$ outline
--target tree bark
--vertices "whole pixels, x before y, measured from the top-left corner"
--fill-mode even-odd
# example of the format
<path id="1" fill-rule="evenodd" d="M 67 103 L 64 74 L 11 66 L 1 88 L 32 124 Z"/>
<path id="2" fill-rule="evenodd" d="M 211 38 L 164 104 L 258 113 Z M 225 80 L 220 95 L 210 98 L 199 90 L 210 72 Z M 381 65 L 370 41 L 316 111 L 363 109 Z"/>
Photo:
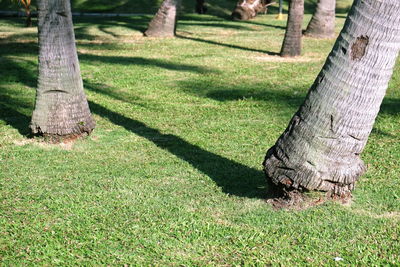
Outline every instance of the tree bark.
<path id="1" fill-rule="evenodd" d="M 336 0 L 319 0 L 314 14 L 305 31 L 305 35 L 316 38 L 333 38 L 335 34 L 335 16 Z"/>
<path id="2" fill-rule="evenodd" d="M 164 0 L 160 7 L 158 11 L 150 23 L 147 30 L 144 32 L 145 36 L 154 37 L 171 37 L 175 36 L 176 30 L 177 16 L 177 12 L 180 5 L 180 0 Z"/>
<path id="3" fill-rule="evenodd" d="M 83 86 L 75 44 L 75 40 L 70 5 L 70 1 L 66 0 L 40 0 L 38 4 L 39 57 L 39 73 L 35 108 L 33 112 L 31 124 L 30 126 L 33 132 L 38 134 L 63 136 L 70 135 L 78 135 L 91 132 L 95 125 L 91 115 L 86 97 L 83 90 Z"/>
<path id="4" fill-rule="evenodd" d="M 271 2 L 270 0 L 239 0 L 234 10 L 233 11 L 231 16 L 233 20 L 248 20 L 254 18 L 257 14 L 261 12 L 265 12 L 267 7 Z"/>
<path id="5" fill-rule="evenodd" d="M 329 191 L 337 195 L 349 194 L 354 188 L 355 183 L 359 177 L 366 169 L 360 156 L 366 144 L 393 71 L 400 46 L 400 2 L 396 0 L 356 0 L 349 14 L 344 27 L 334 46 L 323 68 L 317 77 L 304 102 L 274 146 L 269 149 L 263 164 L 266 175 L 274 184 L 282 185 L 288 189 Z"/>
<path id="6" fill-rule="evenodd" d="M 26 19 L 25 23 L 26 27 L 32 27 L 32 23 L 31 12 L 29 7 L 27 7 L 25 11 L 26 13 Z"/>
<path id="7" fill-rule="evenodd" d="M 293 57 L 301 55 L 302 39 L 302 28 L 304 9 L 304 0 L 290 0 L 289 5 L 289 11 L 286 30 L 285 35 L 280 54 L 283 57 Z"/>
<path id="8" fill-rule="evenodd" d="M 207 7 L 205 5 L 205 0 L 196 0 L 196 7 L 195 9 L 198 14 L 205 14 L 207 11 Z"/>

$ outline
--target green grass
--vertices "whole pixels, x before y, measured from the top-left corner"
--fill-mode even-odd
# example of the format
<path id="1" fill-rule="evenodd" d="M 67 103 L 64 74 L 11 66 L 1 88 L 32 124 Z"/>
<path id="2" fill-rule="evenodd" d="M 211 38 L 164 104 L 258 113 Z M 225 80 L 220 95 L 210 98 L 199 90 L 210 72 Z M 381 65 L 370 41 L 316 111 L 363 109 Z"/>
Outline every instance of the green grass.
<path id="1" fill-rule="evenodd" d="M 369 169 L 357 184 L 352 205 L 346 207 L 331 202 L 303 211 L 274 211 L 264 202 L 268 195 L 261 164 L 266 151 L 276 140 L 303 99 L 331 48 L 334 41 L 305 38 L 303 56 L 294 60 L 283 60 L 273 55 L 278 52 L 283 38 L 285 22 L 276 21 L 274 15 L 260 16 L 249 22 L 229 22 L 218 17 L 187 15 L 178 24 L 178 38 L 162 39 L 143 38 L 140 31 L 148 24 L 150 16 L 108 19 L 78 18 L 75 22 L 80 63 L 86 91 L 97 126 L 92 135 L 71 146 L 48 145 L 27 138 L 28 126 L 34 103 L 37 61 L 36 29 L 25 29 L 19 19 L 0 19 L 0 199 L 0 260 L 4 266 L 27 265 L 176 265 L 189 266 L 266 265 L 345 265 L 378 266 L 399 264 L 400 156 L 399 132 L 400 114 L 400 73 L 397 67 L 367 146 L 362 156 Z M 341 14 L 337 20 L 339 30 L 343 22 Z M 343 261 L 335 262 L 333 257 L 342 257 Z"/>

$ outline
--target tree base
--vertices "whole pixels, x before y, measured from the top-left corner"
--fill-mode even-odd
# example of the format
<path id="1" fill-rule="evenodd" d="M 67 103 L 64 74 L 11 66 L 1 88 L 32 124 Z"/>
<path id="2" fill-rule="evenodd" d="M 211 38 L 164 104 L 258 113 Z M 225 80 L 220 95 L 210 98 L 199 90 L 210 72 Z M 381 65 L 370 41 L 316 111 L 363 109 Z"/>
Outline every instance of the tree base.
<path id="1" fill-rule="evenodd" d="M 51 134 L 36 134 L 35 136 L 43 138 L 44 142 L 51 144 L 70 143 L 72 143 L 82 138 L 89 136 L 89 133 L 85 132 L 78 134 L 61 135 Z"/>
<path id="2" fill-rule="evenodd" d="M 280 191 L 281 196 L 275 198 L 267 199 L 266 202 L 271 205 L 274 210 L 280 210 L 284 209 L 291 210 L 303 210 L 326 203 L 327 202 L 332 201 L 337 202 L 343 205 L 351 203 L 352 197 L 351 191 L 341 195 L 338 195 L 332 192 L 315 192 L 305 191 L 293 189 L 287 189 L 281 186 Z"/>

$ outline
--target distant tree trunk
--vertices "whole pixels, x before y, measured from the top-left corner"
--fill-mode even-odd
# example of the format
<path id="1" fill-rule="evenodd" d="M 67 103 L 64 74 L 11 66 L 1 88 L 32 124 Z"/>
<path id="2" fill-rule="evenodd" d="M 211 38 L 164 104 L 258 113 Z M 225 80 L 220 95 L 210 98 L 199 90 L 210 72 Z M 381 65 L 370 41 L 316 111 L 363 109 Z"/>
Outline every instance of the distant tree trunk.
<path id="1" fill-rule="evenodd" d="M 283 57 L 293 57 L 301 55 L 302 41 L 302 28 L 304 9 L 304 0 L 290 0 L 289 5 L 289 11 L 286 30 L 284 39 L 280 54 Z"/>
<path id="2" fill-rule="evenodd" d="M 171 37 L 175 36 L 176 30 L 177 16 L 177 12 L 180 5 L 181 0 L 164 0 L 160 7 L 158 11 L 150 23 L 147 30 L 144 32 L 145 36 L 154 37 Z"/>
<path id="3" fill-rule="evenodd" d="M 205 14 L 207 11 L 207 7 L 205 5 L 205 0 L 196 0 L 196 7 L 195 9 L 198 14 Z"/>
<path id="4" fill-rule="evenodd" d="M 31 128 L 34 133 L 52 136 L 57 136 L 80 135 L 84 133 L 90 133 L 93 129 L 95 125 L 91 115 L 86 97 L 84 93 L 79 64 L 77 56 L 73 26 L 69 0 L 39 0 L 38 6 L 39 56 L 39 74 L 35 108 L 32 115 Z"/>
<path id="5" fill-rule="evenodd" d="M 287 128 L 273 147 L 269 149 L 263 163 L 266 176 L 275 183 L 290 189 L 328 191 L 336 195 L 344 195 L 350 193 L 359 177 L 365 171 L 365 167 L 360 157 L 373 126 L 395 65 L 400 46 L 400 0 L 355 0 L 344 27 L 334 46 L 322 70 L 316 79 L 299 111 L 295 113 Z"/>
<path id="6" fill-rule="evenodd" d="M 336 0 L 319 0 L 314 14 L 304 34 L 311 37 L 320 38 L 333 38 L 335 34 L 335 16 Z"/>
<path id="7" fill-rule="evenodd" d="M 239 0 L 236 6 L 231 15 L 233 20 L 248 20 L 254 18 L 257 14 L 261 12 L 265 12 L 268 5 L 270 5 L 271 1 L 272 0 Z"/>
<path id="8" fill-rule="evenodd" d="M 26 15 L 26 23 L 25 21 L 26 27 L 32 27 L 32 23 L 31 12 L 29 7 L 27 7 L 25 11 Z"/>

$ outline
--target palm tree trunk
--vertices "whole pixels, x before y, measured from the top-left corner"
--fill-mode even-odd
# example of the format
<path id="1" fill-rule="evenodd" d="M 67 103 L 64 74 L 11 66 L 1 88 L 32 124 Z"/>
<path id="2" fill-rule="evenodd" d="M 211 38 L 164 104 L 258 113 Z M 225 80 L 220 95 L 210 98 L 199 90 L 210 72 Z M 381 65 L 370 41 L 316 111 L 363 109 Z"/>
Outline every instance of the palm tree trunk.
<path id="1" fill-rule="evenodd" d="M 198 14 L 205 14 L 207 10 L 207 7 L 205 5 L 205 0 L 196 0 L 196 5 L 195 9 Z"/>
<path id="2" fill-rule="evenodd" d="M 290 0 L 289 5 L 289 12 L 284 40 L 282 46 L 280 54 L 283 57 L 292 57 L 301 55 L 302 39 L 302 28 L 304 9 L 304 0 Z"/>
<path id="3" fill-rule="evenodd" d="M 64 136 L 69 135 L 78 135 L 91 132 L 95 125 L 90 113 L 87 100 L 83 90 L 83 86 L 75 44 L 75 40 L 69 0 L 39 0 L 38 5 L 39 57 L 39 74 L 35 108 L 32 115 L 31 128 L 34 133 L 46 135 Z"/>
<path id="4" fill-rule="evenodd" d="M 177 16 L 177 12 L 180 5 L 180 0 L 164 0 L 160 7 L 158 11 L 150 23 L 147 30 L 144 32 L 145 36 L 154 37 L 171 37 L 175 36 L 176 30 Z"/>
<path id="5" fill-rule="evenodd" d="M 316 10 L 310 22 L 309 23 L 305 32 L 305 35 L 312 37 L 319 38 L 330 38 L 334 37 L 335 33 L 335 14 L 336 0 L 319 0 L 317 6 Z"/>
<path id="6" fill-rule="evenodd" d="M 25 23 L 26 27 L 32 27 L 32 21 L 30 7 L 26 7 L 25 10 L 26 15 L 26 19 Z"/>
<path id="7" fill-rule="evenodd" d="M 274 146 L 268 150 L 265 160 L 263 164 L 267 178 L 278 184 L 290 189 L 328 191 L 338 195 L 349 194 L 358 178 L 365 171 L 365 167 L 360 157 L 373 126 L 395 65 L 396 60 L 400 47 L 400 2 L 396 0 L 356 0 L 349 14 L 344 27 L 333 48 L 322 70 L 317 77 L 304 102 Z"/>

